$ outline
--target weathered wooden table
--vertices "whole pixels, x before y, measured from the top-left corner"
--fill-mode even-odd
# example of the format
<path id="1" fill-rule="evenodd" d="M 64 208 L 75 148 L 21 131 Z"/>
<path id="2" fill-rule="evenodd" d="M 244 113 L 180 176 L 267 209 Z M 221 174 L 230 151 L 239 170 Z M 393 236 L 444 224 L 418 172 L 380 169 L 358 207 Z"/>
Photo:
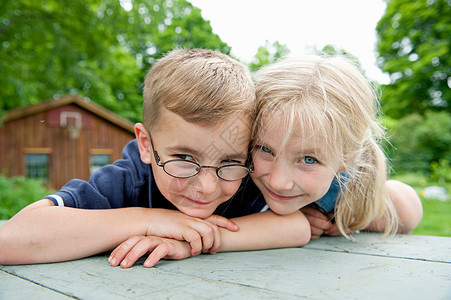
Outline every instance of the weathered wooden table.
<path id="1" fill-rule="evenodd" d="M 213 255 L 202 255 L 179 261 L 161 261 L 153 268 L 145 269 L 141 263 L 129 269 L 114 268 L 108 264 L 107 257 L 102 255 L 61 263 L 15 266 L 0 266 L 0 299 L 160 299 L 293 299 L 297 298 L 322 299 L 451 299 L 451 237 L 442 237 L 399 235 L 387 240 L 380 240 L 378 234 L 360 233 L 355 242 L 340 238 L 324 237 L 300 248 L 293 248 L 259 251 L 220 253 Z"/>

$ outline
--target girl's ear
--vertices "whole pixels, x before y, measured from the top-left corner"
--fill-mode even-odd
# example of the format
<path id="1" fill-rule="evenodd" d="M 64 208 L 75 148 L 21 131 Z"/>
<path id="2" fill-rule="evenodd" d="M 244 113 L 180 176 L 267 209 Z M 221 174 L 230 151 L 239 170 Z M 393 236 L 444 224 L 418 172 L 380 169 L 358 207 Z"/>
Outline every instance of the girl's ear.
<path id="1" fill-rule="evenodd" d="M 150 137 L 148 132 L 142 123 L 137 123 L 134 127 L 135 131 L 135 135 L 137 140 L 140 154 L 140 157 L 143 163 L 150 164 L 151 162 L 152 152 L 151 148 Z"/>

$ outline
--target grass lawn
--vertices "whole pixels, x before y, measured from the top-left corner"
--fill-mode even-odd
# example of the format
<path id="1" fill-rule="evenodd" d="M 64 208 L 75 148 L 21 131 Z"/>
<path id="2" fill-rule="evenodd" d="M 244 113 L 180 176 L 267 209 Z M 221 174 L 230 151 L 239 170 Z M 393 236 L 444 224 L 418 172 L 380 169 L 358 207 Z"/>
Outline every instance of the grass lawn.
<path id="1" fill-rule="evenodd" d="M 446 236 L 451 237 L 451 201 L 444 201 L 428 199 L 422 199 L 423 209 L 423 218 L 419 225 L 412 233 L 418 235 L 425 235 Z"/>
<path id="2" fill-rule="evenodd" d="M 416 229 L 411 233 L 417 235 L 425 235 L 444 236 L 451 237 L 451 200 L 443 201 L 432 199 L 424 199 L 421 195 L 421 191 L 428 186 L 438 185 L 447 189 L 448 193 L 451 193 L 451 182 L 440 184 L 428 181 L 426 177 L 415 174 L 405 174 L 407 175 L 394 176 L 393 179 L 396 179 L 406 183 L 414 187 L 417 192 L 420 196 L 423 206 L 423 216 L 422 220 Z"/>

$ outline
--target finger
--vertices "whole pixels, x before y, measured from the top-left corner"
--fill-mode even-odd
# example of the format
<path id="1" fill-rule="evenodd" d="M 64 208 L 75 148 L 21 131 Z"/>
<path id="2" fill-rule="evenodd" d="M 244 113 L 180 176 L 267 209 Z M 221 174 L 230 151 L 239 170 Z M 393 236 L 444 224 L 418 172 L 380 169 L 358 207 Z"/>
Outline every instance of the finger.
<path id="1" fill-rule="evenodd" d="M 144 267 L 148 268 L 153 267 L 156 263 L 169 254 L 169 245 L 166 243 L 161 243 L 153 250 L 145 261 L 144 263 Z"/>
<path id="2" fill-rule="evenodd" d="M 201 238 L 201 248 L 199 252 L 199 253 L 194 254 L 196 249 L 195 250 L 192 246 L 193 254 L 191 255 L 196 255 L 200 253 L 200 251 L 204 250 L 208 250 L 212 248 L 216 237 L 219 235 L 219 231 L 217 226 L 214 224 L 208 221 L 204 220 L 199 220 L 199 222 L 193 223 L 191 225 L 191 229 L 193 229 Z M 193 234 L 195 233 L 190 232 L 189 235 Z M 185 239 L 185 240 L 189 242 L 189 241 Z"/>
<path id="3" fill-rule="evenodd" d="M 318 210 L 308 206 L 304 207 L 300 210 L 306 215 L 310 215 L 321 219 L 328 220 L 328 217 L 322 213 Z"/>
<path id="4" fill-rule="evenodd" d="M 338 228 L 337 224 L 332 224 L 332 225 L 329 229 L 325 231 L 325 234 L 332 236 L 342 235 L 341 234 L 341 233 Z"/>
<path id="5" fill-rule="evenodd" d="M 115 248 L 111 254 L 108 260 L 111 266 L 118 266 L 130 250 L 131 249 L 139 242 L 140 238 L 141 237 L 135 236 L 128 239 Z"/>
<path id="6" fill-rule="evenodd" d="M 221 216 L 217 215 L 212 215 L 206 219 L 204 219 L 210 222 L 211 222 L 217 226 L 225 228 L 231 231 L 238 231 L 239 229 L 239 227 L 231 220 Z"/>
<path id="7" fill-rule="evenodd" d="M 324 229 L 323 231 L 322 229 L 317 227 L 311 226 L 311 233 L 312 237 L 315 236 L 319 237 L 324 233 Z"/>
<path id="8" fill-rule="evenodd" d="M 210 254 L 215 254 L 221 246 L 222 244 L 221 234 L 217 226 L 214 226 L 214 239 L 212 247 L 210 249 Z"/>
<path id="9" fill-rule="evenodd" d="M 218 231 L 217 227 L 213 224 L 210 225 L 212 226 L 207 225 L 207 227 L 202 234 L 202 250 L 208 250 L 212 248 L 215 242 L 216 236 L 215 230 L 216 231 Z"/>
<path id="10" fill-rule="evenodd" d="M 132 266 L 136 261 L 147 253 L 148 253 L 154 250 L 154 248 L 158 245 L 158 241 L 159 240 L 154 237 L 145 237 L 138 242 L 128 253 L 121 263 L 122 264 L 120 264 L 122 268 L 128 268 Z"/>
<path id="11" fill-rule="evenodd" d="M 188 228 L 183 231 L 182 235 L 182 239 L 189 243 L 191 248 L 191 254 L 194 256 L 199 254 L 201 253 L 203 244 L 202 243 L 201 234 L 197 231 L 191 228 Z"/>
<path id="12" fill-rule="evenodd" d="M 321 235 L 313 235 L 312 233 L 311 238 L 313 240 L 319 239 Z"/>
<path id="13" fill-rule="evenodd" d="M 323 231 L 327 230 L 333 225 L 330 221 L 320 218 L 314 217 L 310 215 L 306 215 L 307 218 L 309 222 L 312 227 L 317 227 L 323 230 Z"/>
<path id="14" fill-rule="evenodd" d="M 342 234 L 340 230 L 338 228 L 337 224 L 333 224 L 330 229 L 329 229 L 324 233 L 331 236 L 341 236 Z M 353 230 L 349 229 L 345 229 L 345 233 L 348 234 L 353 234 L 354 232 Z"/>

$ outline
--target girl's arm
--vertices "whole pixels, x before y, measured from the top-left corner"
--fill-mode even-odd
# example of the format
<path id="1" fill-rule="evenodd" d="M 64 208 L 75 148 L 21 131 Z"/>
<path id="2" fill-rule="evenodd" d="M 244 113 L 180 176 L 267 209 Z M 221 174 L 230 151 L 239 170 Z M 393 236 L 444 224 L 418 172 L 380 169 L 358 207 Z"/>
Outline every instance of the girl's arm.
<path id="1" fill-rule="evenodd" d="M 239 226 L 239 230 L 235 232 L 230 231 L 224 228 L 219 228 L 221 233 L 222 245 L 219 249 L 220 252 L 229 251 L 255 250 L 264 249 L 290 247 L 296 247 L 304 245 L 310 241 L 311 231 L 309 223 L 307 219 L 301 211 L 297 211 L 289 215 L 280 215 L 276 214 L 271 211 L 266 211 L 232 219 L 233 222 Z"/>

